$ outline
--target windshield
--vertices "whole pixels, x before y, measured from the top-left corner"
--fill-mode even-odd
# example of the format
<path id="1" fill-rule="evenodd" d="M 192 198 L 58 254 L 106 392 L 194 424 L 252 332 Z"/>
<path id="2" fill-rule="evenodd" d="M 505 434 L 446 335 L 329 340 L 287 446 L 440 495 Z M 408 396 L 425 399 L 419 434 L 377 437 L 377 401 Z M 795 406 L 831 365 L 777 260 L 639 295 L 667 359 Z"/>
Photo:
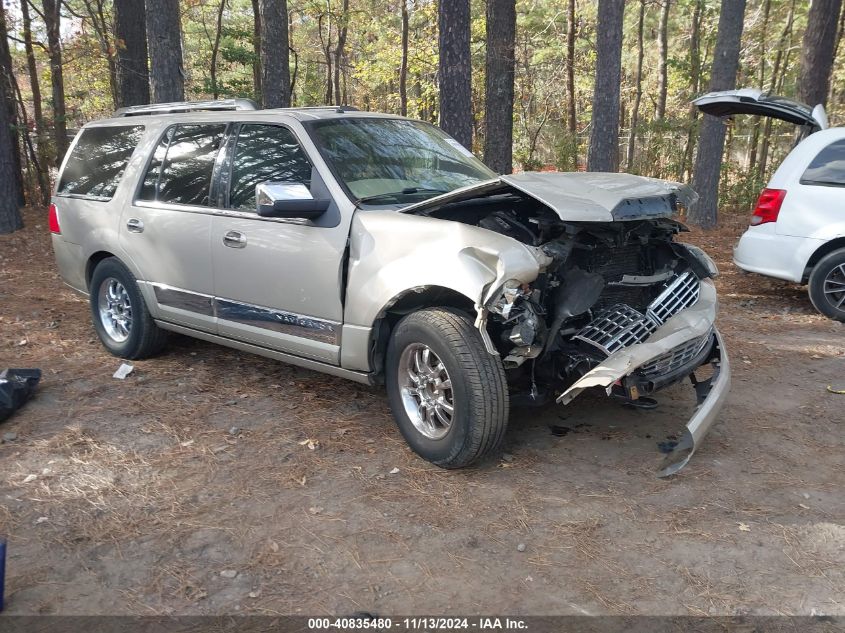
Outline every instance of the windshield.
<path id="1" fill-rule="evenodd" d="M 423 122 L 398 119 L 370 118 L 347 118 L 312 122 L 309 127 L 322 155 L 354 200 L 360 204 L 409 204 L 460 188 L 493 178 L 497 176 L 459 143 L 434 126 Z"/>

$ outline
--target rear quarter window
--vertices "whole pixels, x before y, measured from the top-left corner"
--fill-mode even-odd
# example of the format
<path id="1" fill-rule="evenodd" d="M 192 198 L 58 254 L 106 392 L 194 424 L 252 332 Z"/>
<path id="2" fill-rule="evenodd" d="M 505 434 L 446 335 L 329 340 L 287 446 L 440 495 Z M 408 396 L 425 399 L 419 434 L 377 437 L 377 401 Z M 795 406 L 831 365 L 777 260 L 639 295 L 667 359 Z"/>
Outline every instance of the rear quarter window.
<path id="1" fill-rule="evenodd" d="M 845 187 L 845 139 L 840 139 L 823 148 L 810 164 L 802 176 L 800 182 L 805 185 Z"/>
<path id="2" fill-rule="evenodd" d="M 133 126 L 97 127 L 84 129 L 69 156 L 57 189 L 59 195 L 82 197 L 100 200 L 108 200 L 112 198 L 119 184 L 129 160 L 144 132 L 144 125 Z"/>

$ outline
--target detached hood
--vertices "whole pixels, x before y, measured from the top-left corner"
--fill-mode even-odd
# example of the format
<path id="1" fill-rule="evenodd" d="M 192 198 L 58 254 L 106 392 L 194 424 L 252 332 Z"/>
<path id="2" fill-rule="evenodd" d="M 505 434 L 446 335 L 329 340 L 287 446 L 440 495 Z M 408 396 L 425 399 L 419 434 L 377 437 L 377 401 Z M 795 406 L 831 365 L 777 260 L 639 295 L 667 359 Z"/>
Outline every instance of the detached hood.
<path id="1" fill-rule="evenodd" d="M 555 212 L 563 221 L 580 222 L 605 222 L 672 217 L 677 211 L 679 203 L 687 207 L 697 199 L 695 192 L 688 186 L 678 183 L 621 173 L 581 172 L 524 172 L 500 177 L 456 190 L 404 208 L 400 212 L 424 215 L 444 206 L 478 198 L 520 192 L 534 198 Z"/>

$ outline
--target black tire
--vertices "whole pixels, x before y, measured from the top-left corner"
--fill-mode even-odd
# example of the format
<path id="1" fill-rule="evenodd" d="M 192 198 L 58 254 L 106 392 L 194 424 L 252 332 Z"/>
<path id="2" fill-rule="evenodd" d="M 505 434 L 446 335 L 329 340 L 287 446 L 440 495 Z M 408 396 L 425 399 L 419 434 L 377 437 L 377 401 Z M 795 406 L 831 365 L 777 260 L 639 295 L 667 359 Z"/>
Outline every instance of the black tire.
<path id="1" fill-rule="evenodd" d="M 808 290 L 811 301 L 816 309 L 825 316 L 841 322 L 845 322 L 845 287 L 838 284 L 845 284 L 845 249 L 840 249 L 828 254 L 819 261 L 813 269 L 809 279 Z M 838 288 L 842 288 L 842 292 L 835 291 Z"/>
<path id="2" fill-rule="evenodd" d="M 459 468 L 469 465 L 494 451 L 500 446 L 507 427 L 509 408 L 509 396 L 505 374 L 500 358 L 489 353 L 486 349 L 480 334 L 470 318 L 463 314 L 443 308 L 420 310 L 405 317 L 392 330 L 387 352 L 385 381 L 390 405 L 400 431 L 412 449 L 423 458 L 442 468 Z M 404 353 L 420 346 L 427 346 L 442 363 L 451 382 L 451 396 L 454 407 L 449 426 L 440 430 L 446 434 L 435 439 L 427 436 L 417 428 L 406 411 L 405 399 L 408 395 L 400 381 L 400 360 Z"/>
<path id="3" fill-rule="evenodd" d="M 89 297 L 93 323 L 98 336 L 108 351 L 116 356 L 127 359 L 143 359 L 154 355 L 161 351 L 166 344 L 167 332 L 156 326 L 141 294 L 135 277 L 124 264 L 115 258 L 107 258 L 100 262 L 94 270 L 91 281 Z M 109 325 L 105 323 L 100 311 L 100 292 L 115 279 L 125 289 L 129 302 L 131 320 L 127 328 L 128 334 L 122 341 L 119 332 L 117 339 L 109 330 Z"/>

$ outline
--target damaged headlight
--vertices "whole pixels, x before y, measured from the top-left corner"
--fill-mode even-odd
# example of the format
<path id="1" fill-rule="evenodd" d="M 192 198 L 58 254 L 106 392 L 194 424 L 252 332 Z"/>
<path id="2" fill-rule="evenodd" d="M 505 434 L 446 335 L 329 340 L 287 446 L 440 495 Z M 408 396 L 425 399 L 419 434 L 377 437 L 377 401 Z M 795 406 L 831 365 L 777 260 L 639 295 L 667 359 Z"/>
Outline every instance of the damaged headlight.
<path id="1" fill-rule="evenodd" d="M 515 303 L 518 298 L 523 295 L 523 282 L 515 279 L 512 279 L 505 282 L 498 297 L 487 306 L 490 311 L 500 315 L 506 320 L 508 319 Z"/>

